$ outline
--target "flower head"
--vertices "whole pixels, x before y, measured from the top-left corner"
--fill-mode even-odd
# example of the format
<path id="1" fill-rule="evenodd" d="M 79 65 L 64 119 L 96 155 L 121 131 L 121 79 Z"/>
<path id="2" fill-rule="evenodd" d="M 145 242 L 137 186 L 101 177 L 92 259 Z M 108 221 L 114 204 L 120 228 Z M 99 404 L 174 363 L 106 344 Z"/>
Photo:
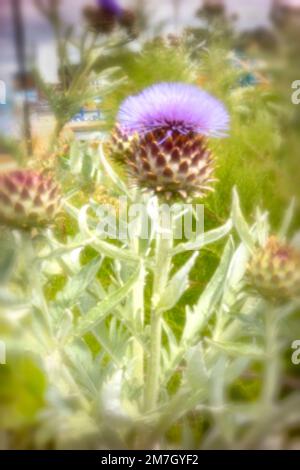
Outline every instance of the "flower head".
<path id="1" fill-rule="evenodd" d="M 39 172 L 28 170 L 15 170 L 6 172 L 0 174 L 0 223 L 20 228 L 25 228 L 44 226 L 50 223 L 58 211 L 60 203 L 60 192 L 56 183 L 49 177 L 45 176 Z"/>
<path id="2" fill-rule="evenodd" d="M 119 4 L 117 0 L 98 0 L 98 2 L 99 8 L 103 9 L 101 10 L 109 14 L 117 16 L 121 16 L 123 12 L 123 10 L 121 6 Z"/>
<path id="3" fill-rule="evenodd" d="M 83 11 L 85 17 L 88 22 L 91 29 L 98 33 L 103 33 L 107 34 L 112 32 L 116 26 L 119 26 L 126 30 L 128 34 L 133 36 L 136 34 L 135 27 L 135 14 L 129 10 L 125 9 L 119 4 L 118 0 L 97 0 L 98 6 L 96 7 L 90 6 L 86 6 Z"/>
<path id="4" fill-rule="evenodd" d="M 223 104 L 218 100 L 206 92 L 196 86 L 180 83 L 160 83 L 146 89 L 138 95 L 127 98 L 121 106 L 118 116 L 118 122 L 123 131 L 130 135 L 136 133 L 142 135 L 155 130 L 164 130 L 170 134 L 173 130 L 185 135 L 190 132 L 204 136 L 223 137 L 229 129 L 229 116 Z"/>
<path id="5" fill-rule="evenodd" d="M 248 273 L 250 284 L 254 290 L 264 297 L 271 300 L 283 301 L 300 296 L 300 252 L 293 247 L 280 241 L 275 236 L 271 236 L 268 240 L 265 246 L 258 249 L 254 254 L 249 264 Z"/>
<path id="6" fill-rule="evenodd" d="M 123 158 L 130 169 L 130 173 L 140 186 L 152 189 L 158 193 L 163 193 L 169 197 L 178 194 L 184 197 L 193 194 L 202 196 L 206 191 L 211 189 L 212 175 L 214 170 L 213 159 L 207 145 L 207 137 L 223 137 L 229 129 L 229 116 L 223 104 L 211 95 L 195 86 L 181 83 L 160 83 L 146 89 L 138 95 L 127 98 L 121 106 L 118 116 L 118 123 L 112 139 L 112 153 L 119 161 Z"/>

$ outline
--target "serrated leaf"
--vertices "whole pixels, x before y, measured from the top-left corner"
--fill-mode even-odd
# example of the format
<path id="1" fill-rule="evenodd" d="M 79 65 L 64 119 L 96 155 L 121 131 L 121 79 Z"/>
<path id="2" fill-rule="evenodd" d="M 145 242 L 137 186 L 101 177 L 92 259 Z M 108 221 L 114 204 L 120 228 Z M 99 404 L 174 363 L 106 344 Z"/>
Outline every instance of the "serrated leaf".
<path id="1" fill-rule="evenodd" d="M 192 310 L 187 309 L 186 321 L 182 337 L 183 343 L 192 339 L 208 321 L 217 303 L 221 298 L 226 277 L 233 251 L 233 244 L 232 240 L 229 240 L 225 247 L 220 263 L 212 278 L 206 287 L 199 300 Z"/>
<path id="2" fill-rule="evenodd" d="M 131 201 L 132 197 L 125 184 L 119 176 L 115 173 L 113 169 L 107 160 L 104 154 L 103 147 L 101 144 L 99 147 L 99 155 L 100 161 L 104 169 L 111 180 L 129 199 Z"/>
<path id="3" fill-rule="evenodd" d="M 280 226 L 279 236 L 284 239 L 287 235 L 295 213 L 296 203 L 296 202 L 295 198 L 293 198 L 285 214 L 281 227 Z"/>
<path id="4" fill-rule="evenodd" d="M 117 259 L 125 261 L 132 261 L 136 262 L 139 261 L 139 256 L 135 254 L 127 249 L 123 249 L 102 240 L 97 239 L 91 243 L 91 245 L 97 252 L 110 258 Z"/>
<path id="5" fill-rule="evenodd" d="M 175 357 L 178 352 L 178 343 L 174 334 L 172 330 L 167 323 L 163 319 L 163 330 L 167 337 L 167 342 L 169 351 L 169 355 L 166 362 L 170 363 L 172 362 L 172 358 Z"/>
<path id="6" fill-rule="evenodd" d="M 233 256 L 229 266 L 228 271 L 224 285 L 224 292 L 222 300 L 223 305 L 229 306 L 233 304 L 237 301 L 237 293 L 240 288 L 241 283 L 244 278 L 246 272 L 249 256 L 249 251 L 245 245 L 241 244 L 235 252 Z"/>
<path id="7" fill-rule="evenodd" d="M 100 254 L 108 257 L 113 259 L 117 259 L 125 261 L 139 261 L 139 256 L 127 249 L 122 249 L 117 246 L 97 238 L 96 233 L 91 231 L 88 226 L 87 213 L 89 206 L 87 205 L 82 207 L 80 211 L 68 204 L 65 205 L 69 213 L 77 220 L 83 237 L 89 240 L 90 246 L 96 250 Z"/>
<path id="8" fill-rule="evenodd" d="M 70 169 L 73 175 L 74 174 L 79 174 L 81 173 L 82 165 L 82 152 L 81 154 L 79 143 L 75 140 L 72 144 L 70 151 Z"/>
<path id="9" fill-rule="evenodd" d="M 256 211 L 256 221 L 255 234 L 258 242 L 260 246 L 264 246 L 266 244 L 268 236 L 270 229 L 268 217 L 269 214 L 267 212 L 263 213 L 258 209 Z"/>
<path id="10" fill-rule="evenodd" d="M 266 357 L 265 353 L 263 349 L 257 345 L 253 344 L 247 344 L 239 342 L 215 341 L 209 338 L 205 338 L 207 342 L 215 347 L 219 350 L 226 353 L 230 356 L 243 356 L 255 359 L 263 359 Z"/>
<path id="11" fill-rule="evenodd" d="M 3 284 L 7 281 L 8 281 L 13 271 L 16 259 L 16 254 L 15 250 L 4 247 L 1 252 L 0 255 L 0 283 Z"/>
<path id="12" fill-rule="evenodd" d="M 61 306 L 65 306 L 69 308 L 73 306 L 95 278 L 100 267 L 102 262 L 101 258 L 97 257 L 88 264 L 83 267 L 75 276 L 70 279 L 64 289 L 58 294 L 57 299 L 57 303 Z"/>
<path id="13" fill-rule="evenodd" d="M 225 237 L 229 233 L 232 228 L 232 222 L 230 218 L 224 225 L 218 228 L 199 235 L 195 239 L 185 243 L 180 244 L 172 250 L 173 255 L 175 255 L 183 252 L 190 251 L 199 250 L 205 246 L 215 242 Z"/>
<path id="14" fill-rule="evenodd" d="M 205 363 L 204 358 L 203 348 L 201 343 L 197 344 L 199 345 L 193 347 L 189 349 L 186 355 L 186 368 L 184 376 L 187 383 L 192 389 L 197 389 L 201 386 L 205 385 L 207 383 L 209 376 Z"/>
<path id="15" fill-rule="evenodd" d="M 166 311 L 172 309 L 177 303 L 188 287 L 188 277 L 198 255 L 198 253 L 194 253 L 191 257 L 177 272 L 172 278 L 167 285 L 165 290 L 159 302 L 157 307 L 159 311 Z"/>
<path id="16" fill-rule="evenodd" d="M 245 219 L 242 212 L 240 205 L 239 197 L 236 188 L 234 188 L 233 193 L 232 216 L 233 224 L 237 231 L 241 239 L 248 249 L 252 252 L 255 247 L 255 241 L 251 233 L 250 228 Z"/>
<path id="17" fill-rule="evenodd" d="M 139 276 L 140 266 L 124 285 L 107 296 L 107 298 L 101 301 L 94 307 L 83 317 L 79 321 L 72 336 L 81 336 L 87 332 L 93 330 L 99 323 L 103 321 L 110 312 L 121 302 L 126 298 L 131 291 L 133 287 Z"/>

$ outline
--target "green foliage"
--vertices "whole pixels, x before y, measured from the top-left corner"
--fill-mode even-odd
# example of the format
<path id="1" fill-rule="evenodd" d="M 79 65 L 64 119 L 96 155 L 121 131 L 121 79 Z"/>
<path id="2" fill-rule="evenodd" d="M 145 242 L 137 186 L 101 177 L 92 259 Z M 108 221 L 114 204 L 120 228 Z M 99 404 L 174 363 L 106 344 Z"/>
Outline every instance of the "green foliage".
<path id="1" fill-rule="evenodd" d="M 30 426 L 37 421 L 38 414 L 45 404 L 46 378 L 41 370 L 32 358 L 28 355 L 26 356 L 22 351 L 22 357 L 9 354 L 9 364 L 0 366 L 0 416 L 1 428 L 12 431 L 26 428 L 26 426 Z"/>

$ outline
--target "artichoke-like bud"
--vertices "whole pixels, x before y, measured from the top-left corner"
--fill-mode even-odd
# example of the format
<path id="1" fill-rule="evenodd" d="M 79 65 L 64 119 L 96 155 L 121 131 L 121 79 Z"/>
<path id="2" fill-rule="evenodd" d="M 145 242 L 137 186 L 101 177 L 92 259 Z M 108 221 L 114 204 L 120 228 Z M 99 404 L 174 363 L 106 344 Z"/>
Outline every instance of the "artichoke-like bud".
<path id="1" fill-rule="evenodd" d="M 213 155 L 208 147 L 207 137 L 222 137 L 229 126 L 229 116 L 222 103 L 196 86 L 179 83 L 161 83 L 148 88 L 138 95 L 127 98 L 121 106 L 118 117 L 118 124 L 112 136 L 111 151 L 112 157 L 125 163 L 131 177 L 140 187 L 149 189 L 159 194 L 164 194 L 167 199 L 178 195 L 184 198 L 191 196 L 202 196 L 212 189 L 213 176 L 215 167 Z"/>
<path id="2" fill-rule="evenodd" d="M 134 146 L 134 140 L 137 140 L 135 135 L 128 135 L 122 131 L 122 130 L 118 124 L 113 131 L 111 135 L 110 139 L 108 143 L 108 151 L 118 163 L 123 163 L 129 161 L 131 157 L 132 153 L 134 149 L 133 144 Z"/>
<path id="3" fill-rule="evenodd" d="M 135 16 L 133 12 L 123 9 L 117 0 L 98 0 L 98 4 L 96 7 L 90 6 L 86 6 L 83 11 L 84 16 L 92 30 L 98 33 L 102 33 L 107 34 L 112 32 L 117 25 L 121 26 L 129 33 L 133 33 L 135 22 Z"/>
<path id="4" fill-rule="evenodd" d="M 59 210 L 61 197 L 59 187 L 49 176 L 45 176 L 43 173 L 30 170 L 13 170 L 15 171 L 5 172 L 0 174 L 0 223 L 14 227 L 26 229 L 48 225 L 53 219 Z"/>
<path id="5" fill-rule="evenodd" d="M 248 271 L 248 275 L 251 287 L 266 299 L 283 302 L 300 296 L 300 252 L 291 246 L 280 241 L 275 236 L 271 236 L 268 240 L 265 246 L 257 249 L 249 263 Z"/>

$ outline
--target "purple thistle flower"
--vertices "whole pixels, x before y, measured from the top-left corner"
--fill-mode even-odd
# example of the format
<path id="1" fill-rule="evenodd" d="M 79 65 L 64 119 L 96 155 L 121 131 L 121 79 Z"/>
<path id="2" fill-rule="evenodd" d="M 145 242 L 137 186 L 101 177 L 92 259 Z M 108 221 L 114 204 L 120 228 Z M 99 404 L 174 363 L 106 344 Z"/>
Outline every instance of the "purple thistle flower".
<path id="1" fill-rule="evenodd" d="M 179 196 L 184 198 L 195 195 L 202 196 L 212 189 L 211 184 L 215 180 L 213 176 L 214 170 L 214 158 L 208 147 L 207 137 L 224 137 L 229 128 L 229 115 L 223 104 L 211 95 L 195 86 L 181 83 L 160 83 L 146 89 L 138 95 L 127 98 L 120 107 L 117 126 L 111 140 L 111 151 L 114 158 L 119 161 L 125 161 L 131 176 L 140 186 L 162 194 L 167 198 Z"/>
<path id="2" fill-rule="evenodd" d="M 123 14 L 123 10 L 121 6 L 119 4 L 117 0 L 98 0 L 98 4 L 101 9 L 103 9 L 103 11 L 109 14 L 116 16 L 120 16 Z"/>
<path id="3" fill-rule="evenodd" d="M 176 131 L 182 134 L 187 134 L 191 132 L 205 136 L 220 137 L 224 137 L 229 128 L 229 116 L 223 104 L 208 93 L 200 89 L 196 86 L 182 83 L 158 83 L 146 89 L 138 95 L 127 98 L 121 106 L 118 116 L 118 123 L 123 132 L 129 135 L 136 133 L 140 135 L 144 135 L 149 132 L 159 129 L 169 131 Z"/>

